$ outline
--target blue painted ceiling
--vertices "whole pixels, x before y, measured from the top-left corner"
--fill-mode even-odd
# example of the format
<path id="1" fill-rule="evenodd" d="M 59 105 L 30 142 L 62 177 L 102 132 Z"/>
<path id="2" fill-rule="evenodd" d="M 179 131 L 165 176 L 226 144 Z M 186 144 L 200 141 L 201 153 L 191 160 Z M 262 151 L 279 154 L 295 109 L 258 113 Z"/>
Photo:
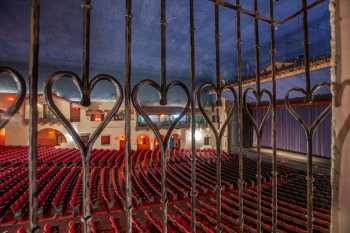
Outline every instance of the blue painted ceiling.
<path id="1" fill-rule="evenodd" d="M 79 0 L 62 0 L 58 1 L 42 0 L 40 32 L 40 87 L 51 73 L 58 70 L 68 69 L 81 74 L 82 49 L 82 15 Z M 99 73 L 109 73 L 122 80 L 124 57 L 124 1 L 106 0 L 92 0 L 93 7 L 91 23 L 91 71 L 92 75 Z M 134 83 L 146 78 L 159 79 L 160 63 L 160 55 L 159 0 L 133 0 L 132 79 Z M 0 0 L 0 64 L 13 66 L 25 74 L 27 70 L 29 44 L 30 0 Z M 168 21 L 167 42 L 167 67 L 168 79 L 180 79 L 186 82 L 190 80 L 190 64 L 188 8 L 189 1 L 185 0 L 167 1 L 167 17 Z M 208 0 L 196 0 L 195 5 L 197 81 L 214 80 L 215 72 L 214 6 Z M 221 42 L 221 57 L 222 75 L 225 80 L 231 80 L 235 79 L 237 57 L 235 47 L 235 14 L 232 10 L 221 8 L 220 12 Z M 309 11 L 310 50 L 312 58 L 330 53 L 330 32 L 328 6 L 328 0 Z M 277 44 L 277 60 L 282 61 L 292 60 L 303 55 L 303 45 L 302 16 L 276 28 Z M 243 65 L 242 70 L 244 74 L 251 74 L 255 70 L 254 30 L 252 17 L 242 16 L 242 26 Z M 261 68 L 266 67 L 270 62 L 269 52 L 270 40 L 270 27 L 265 23 L 260 23 L 261 57 Z M 301 0 L 275 0 L 275 10 L 277 19 L 282 19 L 301 8 Z M 68 84 L 61 83 L 60 91 L 62 95 L 69 97 L 76 96 Z M 259 0 L 259 11 L 264 15 L 268 16 L 268 0 Z M 94 95 L 102 97 L 109 97 L 108 85 L 102 85 Z M 253 0 L 242 0 L 244 7 L 253 10 Z M 0 85 L 0 90 L 6 90 L 14 86 L 3 81 Z M 284 85 L 294 86 L 293 82 Z M 308 0 L 310 4 L 316 0 Z"/>

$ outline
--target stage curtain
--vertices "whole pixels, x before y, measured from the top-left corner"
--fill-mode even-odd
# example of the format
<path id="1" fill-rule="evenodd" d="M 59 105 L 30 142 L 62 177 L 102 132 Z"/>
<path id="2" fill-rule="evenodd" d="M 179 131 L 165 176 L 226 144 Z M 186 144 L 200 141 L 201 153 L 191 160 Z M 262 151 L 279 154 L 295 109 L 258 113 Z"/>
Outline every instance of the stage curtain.
<path id="1" fill-rule="evenodd" d="M 277 148 L 282 150 L 305 153 L 306 151 L 306 138 L 304 130 L 288 111 L 284 108 L 277 108 Z M 331 151 L 331 114 L 330 112 L 319 126 L 314 135 L 313 140 L 313 154 L 319 156 L 326 157 L 330 157 Z M 306 107 L 296 107 L 295 109 L 306 122 L 310 123 L 319 115 L 324 108 L 324 106 L 310 107 Z M 263 128 L 262 141 L 262 147 L 271 147 L 271 124 L 271 113 Z M 262 108 L 252 110 L 256 120 L 260 122 L 266 109 Z M 257 139 L 255 132 L 253 138 L 253 146 L 256 146 Z"/>

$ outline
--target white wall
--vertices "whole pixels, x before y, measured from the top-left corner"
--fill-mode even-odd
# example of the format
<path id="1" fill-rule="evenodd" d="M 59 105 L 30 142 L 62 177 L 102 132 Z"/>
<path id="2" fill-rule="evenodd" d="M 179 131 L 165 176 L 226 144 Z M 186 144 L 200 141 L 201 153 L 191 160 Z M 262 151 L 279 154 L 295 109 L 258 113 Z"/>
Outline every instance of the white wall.
<path id="1" fill-rule="evenodd" d="M 28 126 L 23 120 L 24 118 L 29 119 L 29 104 L 27 98 L 25 105 L 25 118 L 23 115 L 23 109 L 13 117 L 6 127 L 6 145 L 28 145 Z M 95 143 L 94 148 L 99 149 L 119 149 L 119 137 L 124 135 L 124 121 L 120 121 L 112 120 L 103 131 Z M 101 122 L 90 121 L 89 116 L 86 115 L 86 111 L 90 108 L 81 107 L 80 116 L 80 122 L 76 122 L 72 123 L 73 127 L 77 130 L 78 134 L 92 134 Z M 150 137 L 151 149 L 153 149 L 153 144 L 155 137 L 151 129 L 136 130 L 136 111 L 133 111 L 131 125 L 131 129 L 135 129 L 131 133 L 131 148 L 136 151 L 137 147 L 137 137 L 140 135 L 146 135 Z M 46 128 L 56 129 L 65 135 L 68 143 L 63 147 L 75 147 L 75 145 L 71 138 L 63 126 L 58 122 L 54 123 L 50 122 L 45 123 L 41 122 L 38 126 L 39 131 Z M 191 148 L 191 139 L 190 134 L 191 128 L 174 129 L 173 134 L 179 134 L 181 138 L 181 147 L 189 149 Z M 197 138 L 196 143 L 196 147 L 199 149 L 204 147 L 204 137 L 208 135 L 210 138 L 210 146 L 214 149 L 216 144 L 213 132 L 209 129 L 199 129 L 201 137 Z M 59 97 L 53 97 L 57 106 L 69 121 L 70 116 L 70 102 L 63 98 Z M 111 110 L 113 102 L 99 102 L 97 103 L 93 103 L 95 109 L 106 110 Z M 43 118 L 43 108 L 42 106 L 45 102 L 43 96 L 39 96 L 38 100 L 39 106 L 39 118 Z M 101 136 L 105 135 L 110 136 L 110 145 L 101 145 Z M 227 151 L 227 129 L 222 139 L 222 148 Z M 220 108 L 220 112 L 221 122 L 226 118 L 226 112 L 224 108 Z M 166 135 L 167 129 L 161 129 L 160 131 L 162 135 Z M 123 107 L 119 110 L 122 111 Z"/>

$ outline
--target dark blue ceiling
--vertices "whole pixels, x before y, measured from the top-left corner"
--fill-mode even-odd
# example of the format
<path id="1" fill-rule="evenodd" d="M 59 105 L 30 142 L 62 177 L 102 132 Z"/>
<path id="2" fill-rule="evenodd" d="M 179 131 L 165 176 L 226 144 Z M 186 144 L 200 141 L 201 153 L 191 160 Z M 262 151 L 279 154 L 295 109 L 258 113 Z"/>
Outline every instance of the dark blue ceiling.
<path id="1" fill-rule="evenodd" d="M 67 69 L 80 73 L 82 57 L 81 1 L 75 0 L 62 0 L 58 1 L 42 0 L 41 15 L 40 48 L 40 74 L 41 84 L 53 71 Z M 93 6 L 91 32 L 91 74 L 108 73 L 115 75 L 118 79 L 122 79 L 124 56 L 124 1 L 106 0 L 92 0 Z M 132 58 L 133 82 L 148 78 L 158 80 L 160 67 L 160 59 L 159 0 L 133 0 L 133 41 Z M 14 66 L 25 74 L 28 60 L 29 43 L 30 1 L 26 0 L 0 0 L 0 64 Z M 168 21 L 167 42 L 167 70 L 169 79 L 178 79 L 189 81 L 190 62 L 189 55 L 188 0 L 167 1 L 167 17 Z M 195 7 L 197 80 L 213 80 L 215 75 L 214 9 L 213 4 L 206 0 L 195 0 Z M 222 75 L 225 80 L 233 80 L 235 76 L 235 64 L 236 60 L 235 47 L 235 13 L 231 10 L 221 8 L 221 57 Z M 328 8 L 328 0 L 309 11 L 310 35 L 310 48 L 312 57 L 330 53 L 329 39 L 330 35 Z M 298 17 L 276 29 L 277 43 L 277 57 L 278 61 L 292 60 L 303 54 L 302 17 Z M 255 62 L 253 20 L 247 16 L 242 16 L 243 73 L 246 74 L 254 72 Z M 295 0 L 275 0 L 275 6 L 276 18 L 281 19 L 291 14 L 301 8 L 301 1 Z M 261 57 L 261 67 L 265 67 L 270 63 L 269 51 L 270 41 L 269 26 L 265 23 L 260 23 Z M 262 14 L 268 15 L 268 0 L 259 0 L 259 9 Z M 244 8 L 253 9 L 253 0 L 243 0 Z M 68 96 L 72 93 L 69 88 L 63 88 L 62 94 Z M 3 91 L 12 85 L 0 82 Z M 105 97 L 106 90 L 96 94 Z"/>

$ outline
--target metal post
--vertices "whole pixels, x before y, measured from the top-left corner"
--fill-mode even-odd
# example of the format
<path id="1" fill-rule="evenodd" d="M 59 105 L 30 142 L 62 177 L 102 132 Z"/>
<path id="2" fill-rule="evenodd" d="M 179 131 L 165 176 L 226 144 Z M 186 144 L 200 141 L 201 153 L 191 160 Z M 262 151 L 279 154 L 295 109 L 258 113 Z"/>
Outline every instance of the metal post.
<path id="1" fill-rule="evenodd" d="M 243 89 L 242 84 L 243 84 L 241 72 L 241 61 L 242 57 L 241 50 L 241 13 L 238 11 L 236 11 L 236 38 L 237 60 L 237 78 L 239 86 L 238 87 L 238 99 L 239 97 L 238 104 L 238 123 L 239 127 L 238 130 L 239 158 L 239 222 L 240 224 L 239 229 L 240 233 L 243 233 L 244 229 L 244 211 L 243 213 L 244 206 L 244 202 L 243 195 L 244 191 L 243 187 L 244 185 L 243 162 L 243 100 L 242 95 Z M 240 7 L 240 0 L 236 0 L 236 5 Z"/>
<path id="2" fill-rule="evenodd" d="M 275 57 L 276 53 L 275 32 L 275 25 L 271 24 L 270 27 L 271 46 L 270 53 L 271 57 L 272 73 L 272 147 L 273 151 L 272 170 L 272 231 L 275 233 L 279 230 L 277 229 L 278 219 L 278 173 L 277 162 L 278 164 L 277 157 L 277 128 L 276 124 L 277 120 L 276 97 L 277 93 L 276 86 L 276 66 Z M 270 10 L 270 18 L 274 20 L 274 4 L 273 0 L 270 0 L 269 4 Z"/>
<path id="3" fill-rule="evenodd" d="M 196 219 L 197 199 L 196 178 L 197 180 L 196 173 L 196 164 L 197 160 L 196 149 L 195 135 L 196 125 L 196 116 L 195 111 L 196 113 L 195 97 L 196 99 L 195 90 L 196 67 L 195 62 L 195 36 L 194 13 L 194 0 L 190 0 L 189 12 L 190 17 L 189 22 L 190 20 L 190 36 L 191 58 L 191 88 L 192 86 L 191 93 L 192 98 L 191 105 L 191 154 L 192 158 L 191 162 L 191 194 L 192 208 L 191 212 L 192 214 L 191 225 L 192 233 L 196 233 Z"/>
<path id="4" fill-rule="evenodd" d="M 125 0 L 126 11 L 125 20 L 125 67 L 124 80 L 125 84 L 124 88 L 125 96 L 125 103 L 124 101 L 125 109 L 125 153 L 124 157 L 125 165 L 125 180 L 126 198 L 125 207 L 127 227 L 127 232 L 130 233 L 132 232 L 132 187 L 130 170 L 131 162 L 130 158 L 131 152 L 131 124 L 130 126 L 131 118 L 131 108 L 130 104 L 131 86 L 131 56 L 132 34 L 132 0 Z"/>
<path id="5" fill-rule="evenodd" d="M 29 69 L 29 101 L 30 105 L 29 128 L 29 194 L 29 226 L 30 232 L 36 232 L 39 228 L 37 220 L 37 216 L 36 211 L 38 206 L 37 197 L 37 180 L 36 176 L 37 162 L 37 141 L 38 119 L 38 109 L 37 105 L 38 89 L 39 46 L 39 34 L 40 28 L 39 24 L 40 14 L 40 0 L 32 0 L 31 11 L 30 41 Z"/>
<path id="6" fill-rule="evenodd" d="M 222 182 L 221 177 L 222 169 L 221 165 L 222 161 L 221 154 L 221 138 L 216 138 L 216 157 L 217 155 L 216 164 L 217 179 L 216 194 L 216 209 L 217 213 L 216 222 L 216 232 L 219 233 L 222 231 L 221 226 L 222 212 L 221 214 L 222 202 L 221 198 L 222 192 Z M 214 7 L 215 23 L 215 43 L 216 57 L 215 62 L 216 60 L 216 89 L 221 90 L 221 84 L 222 86 L 221 78 L 221 74 L 220 51 L 220 14 L 219 5 L 215 3 Z M 217 99 L 216 106 L 222 106 L 221 97 L 221 91 L 217 92 Z M 219 122 L 218 123 L 219 126 Z"/>
<path id="7" fill-rule="evenodd" d="M 260 233 L 262 230 L 262 201 L 261 197 L 262 187 L 262 175 L 261 166 L 262 162 L 261 147 L 261 142 L 262 132 L 257 132 L 257 153 L 258 157 L 257 166 L 257 202 L 258 206 L 257 213 L 257 223 L 258 221 L 257 232 Z M 260 78 L 260 48 L 259 27 L 259 22 L 257 18 L 255 16 L 254 21 L 255 43 L 256 75 L 256 90 L 258 98 L 257 101 L 260 102 L 261 95 Z M 257 15 L 258 11 L 258 4 L 257 0 L 254 0 L 254 9 Z"/>
<path id="8" fill-rule="evenodd" d="M 166 9 L 166 0 L 160 0 L 161 4 L 160 9 L 160 27 L 161 31 L 160 40 L 161 47 L 160 52 L 160 61 L 161 69 L 160 78 L 161 94 L 160 103 L 161 105 L 165 105 L 167 104 L 166 91 L 166 84 L 167 86 L 166 80 L 167 76 L 166 71 L 166 32 L 167 28 Z"/>
<path id="9" fill-rule="evenodd" d="M 91 5 L 91 0 L 84 0 L 81 6 L 83 11 L 83 69 L 82 73 L 83 85 L 83 94 L 82 98 L 81 103 L 84 106 L 89 106 L 90 104 L 89 84 L 90 70 L 90 18 L 92 6 Z"/>

